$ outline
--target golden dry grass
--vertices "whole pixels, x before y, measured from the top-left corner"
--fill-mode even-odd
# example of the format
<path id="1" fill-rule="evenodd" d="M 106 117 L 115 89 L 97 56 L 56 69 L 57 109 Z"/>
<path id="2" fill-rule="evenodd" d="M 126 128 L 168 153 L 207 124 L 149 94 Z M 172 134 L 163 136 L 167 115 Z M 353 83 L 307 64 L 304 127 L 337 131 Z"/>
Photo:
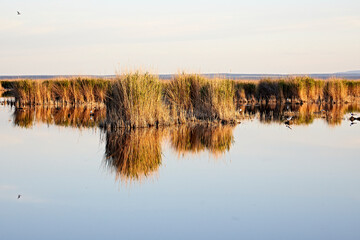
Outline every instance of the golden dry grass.
<path id="1" fill-rule="evenodd" d="M 333 79 L 321 80 L 303 76 L 292 77 L 277 79 L 263 79 L 259 81 L 215 79 L 211 79 L 195 74 L 179 74 L 171 80 L 159 80 L 158 76 L 147 73 L 134 72 L 120 76 L 115 80 L 91 79 L 83 78 L 45 80 L 30 80 L 2 81 L 2 86 L 7 89 L 13 88 L 18 106 L 29 105 L 52 105 L 61 106 L 106 103 L 107 109 L 107 115 L 106 124 L 116 128 L 139 128 L 153 126 L 164 126 L 174 124 L 181 124 L 194 121 L 232 123 L 236 122 L 240 118 L 236 108 L 239 104 L 276 103 L 317 103 L 340 104 L 360 101 L 360 80 Z"/>
<path id="2" fill-rule="evenodd" d="M 110 81 L 101 79 L 89 79 L 75 78 L 73 79 L 64 79 L 42 80 L 19 80 L 11 82 L 16 100 L 21 105 L 55 105 L 53 104 L 64 106 L 71 105 L 103 103 L 104 101 L 110 85 Z"/>
<path id="3" fill-rule="evenodd" d="M 160 126 L 169 125 L 170 122 L 168 109 L 163 100 L 162 89 L 162 85 L 157 77 L 146 73 L 142 74 L 137 72 L 133 74 L 127 74 L 119 77 L 112 85 L 106 101 L 107 115 L 107 124 L 111 125 L 117 128 L 140 128 L 152 126 Z"/>
<path id="4" fill-rule="evenodd" d="M 234 122 L 236 118 L 236 114 L 234 100 L 235 92 L 234 85 L 234 81 L 223 79 L 207 79 L 199 75 L 192 75 L 182 74 L 175 77 L 171 82 L 166 85 L 165 98 L 170 106 L 171 116 L 176 123 L 183 123 L 190 120 L 196 119 L 200 120 L 215 121 Z"/>
<path id="5" fill-rule="evenodd" d="M 291 77 L 279 79 L 263 79 L 259 81 L 250 81 L 252 82 L 238 81 L 235 82 L 235 88 L 237 92 L 236 96 L 238 102 L 251 101 L 255 99 L 260 102 L 264 100 L 267 102 L 277 101 L 283 102 L 287 101 L 294 102 L 313 102 L 311 103 L 319 102 L 338 103 L 360 101 L 360 81 L 358 80 L 335 79 L 335 78 L 323 80 L 321 79 L 315 79 L 304 76 Z"/>

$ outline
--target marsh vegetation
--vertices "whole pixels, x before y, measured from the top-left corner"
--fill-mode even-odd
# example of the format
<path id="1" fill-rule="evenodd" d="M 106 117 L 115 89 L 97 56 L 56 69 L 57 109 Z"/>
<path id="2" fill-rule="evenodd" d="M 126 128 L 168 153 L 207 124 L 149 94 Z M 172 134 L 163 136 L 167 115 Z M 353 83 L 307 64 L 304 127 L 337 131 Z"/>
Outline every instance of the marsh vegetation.
<path id="1" fill-rule="evenodd" d="M 58 107 L 87 105 L 94 106 L 106 105 L 106 118 L 102 124 L 109 129 L 124 128 L 129 129 L 136 128 L 168 126 L 194 122 L 232 124 L 239 122 L 241 118 L 236 108 L 245 104 L 251 105 L 294 104 L 321 104 L 342 105 L 346 103 L 357 103 L 360 99 L 360 81 L 339 79 L 320 80 L 307 77 L 291 77 L 279 79 L 265 79 L 257 81 L 234 80 L 217 78 L 211 79 L 195 74 L 180 74 L 169 80 L 159 80 L 158 76 L 147 73 L 135 72 L 119 76 L 115 79 L 99 79 L 77 78 L 69 79 L 1 81 L 1 87 L 11 91 L 18 107 L 31 106 L 54 106 Z"/>

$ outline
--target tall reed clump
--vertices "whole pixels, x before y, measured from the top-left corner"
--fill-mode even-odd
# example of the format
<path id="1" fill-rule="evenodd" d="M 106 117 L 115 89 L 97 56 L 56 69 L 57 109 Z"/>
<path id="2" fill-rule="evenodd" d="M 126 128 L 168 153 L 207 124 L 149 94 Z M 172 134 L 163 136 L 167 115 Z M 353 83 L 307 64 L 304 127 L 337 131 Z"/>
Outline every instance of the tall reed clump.
<path id="1" fill-rule="evenodd" d="M 54 104 L 69 105 L 73 105 L 89 103 L 104 103 L 109 86 L 109 80 L 96 79 L 76 78 L 74 79 L 58 79 L 41 81 L 43 80 L 21 80 L 13 82 L 13 88 L 16 101 L 23 105 L 50 105 Z"/>
<path id="2" fill-rule="evenodd" d="M 257 87 L 257 98 L 265 100 L 282 101 L 291 100 L 292 102 L 297 101 L 317 101 L 322 99 L 322 93 L 323 81 L 314 79 L 309 77 L 288 77 L 290 78 L 278 79 L 261 79 Z"/>
<path id="3" fill-rule="evenodd" d="M 236 114 L 234 100 L 235 93 L 233 80 L 217 79 L 210 80 L 198 75 L 190 75 L 182 74 L 174 78 L 172 82 L 167 84 L 165 94 L 166 101 L 170 106 L 171 116 L 175 123 L 182 123 L 189 120 L 196 120 L 218 121 L 231 122 L 236 120 Z"/>
<path id="4" fill-rule="evenodd" d="M 332 79 L 327 81 L 326 82 L 324 88 L 324 96 L 326 100 L 326 101 L 331 102 L 337 102 L 337 103 L 341 102 L 346 101 L 347 95 L 347 87 L 345 83 L 344 85 L 344 81 L 337 79 Z"/>
<path id="5" fill-rule="evenodd" d="M 342 82 L 346 85 L 347 91 L 347 95 L 350 99 L 349 100 L 353 102 L 354 101 L 360 97 L 360 80 L 345 80 Z"/>
<path id="6" fill-rule="evenodd" d="M 113 83 L 110 89 L 109 94 L 106 100 L 107 116 L 106 124 L 116 128 L 130 128 L 156 126 L 169 125 L 169 114 L 168 109 L 162 98 L 162 85 L 157 77 L 154 76 L 147 73 L 143 74 L 136 72 L 137 73 L 128 74 L 121 76 L 115 81 Z"/>
<path id="7" fill-rule="evenodd" d="M 257 86 L 256 82 L 252 81 L 253 82 L 247 81 L 236 81 L 234 82 L 235 86 L 235 97 L 237 101 L 237 102 L 242 103 L 252 102 L 252 103 L 256 101 L 256 92 Z"/>
<path id="8" fill-rule="evenodd" d="M 258 83 L 257 90 L 257 99 L 258 97 L 259 101 L 264 100 L 269 100 L 273 98 L 280 97 L 281 95 L 279 90 L 279 86 L 278 81 L 277 81 L 270 79 L 263 79 Z"/>
<path id="9" fill-rule="evenodd" d="M 264 79 L 260 80 L 257 86 L 257 97 L 259 100 L 276 101 L 281 101 L 290 100 L 293 102 L 318 102 L 322 101 L 329 102 L 335 102 L 337 103 L 349 101 L 355 101 L 360 95 L 358 81 L 349 81 L 337 79 L 319 80 L 308 77 L 297 76 L 281 79 Z"/>

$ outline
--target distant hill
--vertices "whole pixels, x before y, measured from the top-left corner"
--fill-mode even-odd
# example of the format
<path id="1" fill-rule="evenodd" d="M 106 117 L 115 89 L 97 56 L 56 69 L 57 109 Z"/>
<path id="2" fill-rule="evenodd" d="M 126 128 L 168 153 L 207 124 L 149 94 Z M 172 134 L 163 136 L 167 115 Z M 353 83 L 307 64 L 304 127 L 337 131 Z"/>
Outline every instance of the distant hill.
<path id="1" fill-rule="evenodd" d="M 360 70 L 353 70 L 355 71 L 351 71 L 341 72 L 337 74 L 359 74 L 360 76 Z"/>
<path id="2" fill-rule="evenodd" d="M 322 79 L 326 79 L 334 77 L 338 78 L 355 79 L 360 79 L 360 69 L 355 71 L 351 71 L 335 73 L 303 74 L 245 74 L 223 73 L 215 73 L 201 74 L 204 76 L 211 78 L 219 77 L 231 79 L 240 79 L 257 80 L 265 78 L 279 78 L 291 76 L 307 76 Z M 49 79 L 63 77 L 63 78 L 78 77 L 79 75 L 74 76 L 72 75 L 20 75 L 18 76 L 11 75 L 7 76 L 0 76 L 0 79 Z M 115 78 L 115 75 L 82 75 L 82 77 L 107 78 Z M 159 77 L 161 79 L 171 79 L 176 74 L 160 74 Z"/>

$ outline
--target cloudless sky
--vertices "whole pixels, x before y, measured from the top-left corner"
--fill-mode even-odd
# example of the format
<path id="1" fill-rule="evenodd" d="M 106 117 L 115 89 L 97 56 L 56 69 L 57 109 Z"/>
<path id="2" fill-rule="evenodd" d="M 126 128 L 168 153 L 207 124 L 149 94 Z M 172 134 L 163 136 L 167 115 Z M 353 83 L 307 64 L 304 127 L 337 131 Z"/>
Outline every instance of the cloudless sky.
<path id="1" fill-rule="evenodd" d="M 32 0 L 0 0 L 0 75 L 45 74 L 113 74 L 117 71 L 123 71 L 136 69 L 149 70 L 155 73 L 174 73 L 181 71 L 204 73 L 228 72 L 237 73 L 327 73 L 360 69 L 360 0 L 302 0 L 258 0 L 254 1 L 228 0 L 217 1 L 193 0 L 172 1 L 158 0 L 147 1 L 141 0 L 125 1 L 105 0 L 101 1 L 89 0 Z M 16 11 L 21 11 L 21 15 L 17 16 Z"/>

